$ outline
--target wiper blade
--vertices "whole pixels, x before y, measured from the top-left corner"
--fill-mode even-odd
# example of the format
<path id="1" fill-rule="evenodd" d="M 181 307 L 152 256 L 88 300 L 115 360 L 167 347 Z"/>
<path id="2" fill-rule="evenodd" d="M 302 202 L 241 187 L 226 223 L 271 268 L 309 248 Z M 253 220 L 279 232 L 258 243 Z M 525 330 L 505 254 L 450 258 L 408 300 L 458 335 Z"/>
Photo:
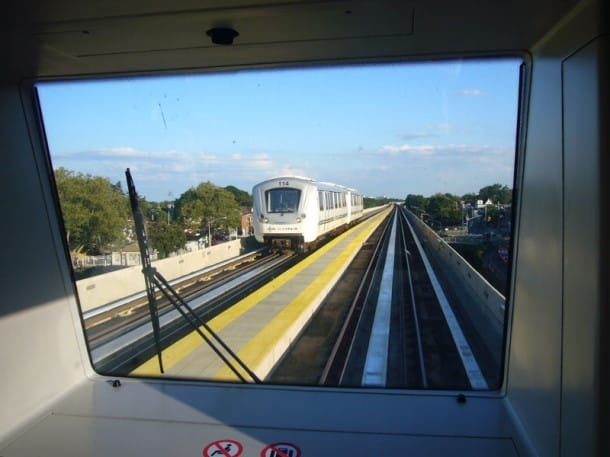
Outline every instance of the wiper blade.
<path id="1" fill-rule="evenodd" d="M 237 355 L 194 311 L 180 296 L 169 283 L 151 264 L 143 218 L 139 206 L 136 190 L 129 169 L 126 169 L 126 176 L 130 200 L 143 267 L 142 271 L 144 275 L 146 285 L 156 350 L 159 362 L 160 372 L 164 374 L 161 352 L 159 318 L 154 290 L 156 286 L 160 291 L 210 347 L 242 382 L 248 382 L 241 372 L 236 368 L 231 359 L 237 363 L 251 378 L 256 384 L 262 381 L 246 365 Z M 201 326 L 209 335 L 202 333 Z"/>

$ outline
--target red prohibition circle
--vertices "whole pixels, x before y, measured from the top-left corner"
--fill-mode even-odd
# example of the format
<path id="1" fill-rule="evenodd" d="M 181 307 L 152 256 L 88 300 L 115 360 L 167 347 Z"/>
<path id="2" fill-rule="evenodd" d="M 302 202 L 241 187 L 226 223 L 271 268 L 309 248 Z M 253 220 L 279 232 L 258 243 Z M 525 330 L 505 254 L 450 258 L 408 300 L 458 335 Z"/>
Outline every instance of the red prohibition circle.
<path id="1" fill-rule="evenodd" d="M 260 456 L 263 457 L 301 457 L 301 449 L 293 443 L 283 442 L 279 442 L 277 443 L 271 444 L 265 447 L 261 452 Z M 285 446 L 290 447 L 295 450 L 296 454 L 286 453 L 279 449 Z M 267 455 L 267 451 L 273 451 L 274 454 Z"/>
<path id="2" fill-rule="evenodd" d="M 238 457 L 242 454 L 243 450 L 243 445 L 239 442 L 235 440 L 229 439 L 220 439 L 210 443 L 204 448 L 202 453 L 203 457 Z M 235 446 L 235 451 L 231 448 L 231 444 Z M 214 445 L 217 449 L 211 452 Z M 227 445 L 231 449 L 226 449 Z"/>

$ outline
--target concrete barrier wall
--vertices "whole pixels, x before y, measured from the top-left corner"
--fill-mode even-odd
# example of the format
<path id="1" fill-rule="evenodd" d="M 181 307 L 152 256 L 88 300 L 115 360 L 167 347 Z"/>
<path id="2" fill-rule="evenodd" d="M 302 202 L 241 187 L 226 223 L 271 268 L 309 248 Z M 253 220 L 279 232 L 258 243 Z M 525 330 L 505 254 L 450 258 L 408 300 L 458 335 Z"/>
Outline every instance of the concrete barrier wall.
<path id="1" fill-rule="evenodd" d="M 454 249 L 427 225 L 412 213 L 408 213 L 409 220 L 420 237 L 427 254 L 433 262 L 440 265 L 453 276 L 463 289 L 474 299 L 470 301 L 470 309 L 465 310 L 469 315 L 475 317 L 474 322 L 488 323 L 494 326 L 493 333 L 501 338 L 503 333 L 504 321 L 505 297 L 496 289 L 477 271 Z"/>
<path id="2" fill-rule="evenodd" d="M 135 266 L 77 281 L 76 285 L 83 313 L 95 308 L 146 290 L 141 266 Z M 168 280 L 172 280 L 228 259 L 239 256 L 241 252 L 241 240 L 235 240 L 185 254 L 156 261 L 151 264 Z"/>

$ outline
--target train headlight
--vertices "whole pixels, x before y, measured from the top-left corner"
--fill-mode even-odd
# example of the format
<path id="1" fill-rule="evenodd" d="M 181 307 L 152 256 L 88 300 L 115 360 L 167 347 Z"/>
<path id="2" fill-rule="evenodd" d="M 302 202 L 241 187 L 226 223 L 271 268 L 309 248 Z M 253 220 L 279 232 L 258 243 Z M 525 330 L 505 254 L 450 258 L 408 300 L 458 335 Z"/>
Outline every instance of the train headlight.
<path id="1" fill-rule="evenodd" d="M 268 223 L 269 221 L 269 219 L 265 217 L 263 220 L 263 222 Z"/>
<path id="2" fill-rule="evenodd" d="M 297 223 L 300 223 L 302 219 L 300 218 L 302 217 L 297 217 L 296 219 Z"/>
<path id="3" fill-rule="evenodd" d="M 303 213 L 300 215 L 302 219 L 306 218 L 306 214 L 304 213 Z"/>

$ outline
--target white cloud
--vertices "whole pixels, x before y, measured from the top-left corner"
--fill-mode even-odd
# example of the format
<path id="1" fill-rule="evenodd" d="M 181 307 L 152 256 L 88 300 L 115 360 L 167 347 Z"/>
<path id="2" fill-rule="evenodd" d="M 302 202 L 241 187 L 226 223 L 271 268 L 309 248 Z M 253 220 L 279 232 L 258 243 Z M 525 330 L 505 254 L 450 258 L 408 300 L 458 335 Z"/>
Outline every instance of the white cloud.
<path id="1" fill-rule="evenodd" d="M 252 168 L 267 169 L 273 167 L 273 161 L 265 159 L 258 159 L 246 163 L 247 167 L 248 165 Z"/>
<path id="2" fill-rule="evenodd" d="M 114 148 L 98 149 L 90 151 L 93 155 L 97 154 L 101 156 L 108 157 L 144 157 L 149 154 L 131 147 L 116 147 Z"/>
<path id="3" fill-rule="evenodd" d="M 393 145 L 387 145 L 383 146 L 382 151 L 395 155 L 402 153 L 407 153 L 411 155 L 420 156 L 426 156 L 433 155 L 436 151 L 437 146 L 429 145 L 413 145 L 405 144 L 397 146 Z"/>
<path id="4" fill-rule="evenodd" d="M 483 161 L 490 160 L 494 160 L 490 157 L 510 152 L 508 147 L 495 146 L 486 144 L 480 145 L 453 144 L 441 145 L 418 145 L 404 144 L 402 145 L 386 145 L 381 148 L 381 152 L 394 156 L 398 155 L 416 157 L 429 157 L 442 155 L 443 157 L 452 156 L 468 157 L 474 159 Z"/>
<path id="5" fill-rule="evenodd" d="M 63 167 L 84 173 L 106 177 L 112 182 L 125 182 L 125 169 L 130 168 L 139 193 L 151 201 L 166 200 L 170 191 L 176 197 L 188 189 L 202 182 L 209 181 L 220 186 L 235 185 L 249 192 L 253 185 L 274 176 L 287 175 L 316 176 L 307 164 L 299 163 L 299 158 L 291 157 L 295 161 L 287 161 L 285 156 L 280 160 L 277 155 L 264 152 L 253 152 L 235 151 L 224 153 L 219 153 L 180 151 L 147 151 L 128 146 L 120 146 L 53 155 L 54 167 Z"/>
<path id="6" fill-rule="evenodd" d="M 202 151 L 148 151 L 126 146 L 80 151 L 70 154 L 53 155 L 53 165 L 109 178 L 111 182 L 124 181 L 125 168 L 131 169 L 139 193 L 151 201 L 160 201 L 168 198 L 170 191 L 176 198 L 190 187 L 206 181 L 222 186 L 231 184 L 248 191 L 257 183 L 274 176 L 289 175 L 305 176 L 346 185 L 365 191 L 391 193 L 392 188 L 401 193 L 406 181 L 423 190 L 433 182 L 438 185 L 441 174 L 455 171 L 459 179 L 474 181 L 477 177 L 502 174 L 511 175 L 512 157 L 511 147 L 503 147 L 486 144 L 436 144 L 435 132 L 440 138 L 442 130 L 454 128 L 450 125 L 435 125 L 412 130 L 417 138 L 411 141 L 399 140 L 379 148 L 324 155 L 325 164 L 331 163 L 335 165 L 331 170 L 322 167 L 313 156 L 306 158 L 274 151 L 266 152 L 236 149 L 222 153 Z"/>
<path id="7" fill-rule="evenodd" d="M 144 159 L 147 161 L 152 160 L 167 162 L 183 161 L 184 162 L 212 162 L 219 159 L 216 155 L 201 152 L 167 151 L 142 151 L 132 147 L 116 147 L 112 148 L 107 148 L 84 151 L 78 153 L 79 158 L 86 157 L 87 160 L 112 159 L 112 158 L 131 159 L 135 160 Z M 59 157 L 75 156 L 73 154 L 64 154 Z"/>
<path id="8" fill-rule="evenodd" d="M 309 176 L 310 174 L 305 170 L 301 168 L 294 167 L 290 165 L 288 165 L 277 169 L 278 171 L 273 173 L 273 176 L 295 176 L 312 177 L 317 178 L 314 176 Z"/>
<path id="9" fill-rule="evenodd" d="M 237 163 L 233 164 L 233 169 L 236 164 L 238 168 L 253 169 L 268 169 L 273 167 L 274 163 L 269 154 L 265 153 L 258 153 L 249 155 L 237 154 L 232 154 L 231 159 Z"/>
<path id="10" fill-rule="evenodd" d="M 401 138 L 406 141 L 411 140 L 425 139 L 434 137 L 438 136 L 438 134 L 431 132 L 423 131 L 420 131 L 416 132 L 411 132 L 401 135 Z"/>
<path id="11" fill-rule="evenodd" d="M 477 96 L 482 95 L 482 92 L 478 89 L 466 89 L 464 90 L 460 91 L 461 95 L 468 96 Z"/>
<path id="12" fill-rule="evenodd" d="M 392 163 L 397 167 L 404 163 L 405 158 L 410 160 L 411 168 L 415 163 L 426 164 L 432 167 L 459 167 L 464 166 L 479 167 L 492 165 L 495 167 L 499 165 L 512 167 L 514 152 L 510 146 L 499 146 L 484 144 L 425 144 L 421 145 L 407 144 L 399 145 L 385 145 L 377 152 L 377 156 L 385 157 L 382 160 Z"/>

